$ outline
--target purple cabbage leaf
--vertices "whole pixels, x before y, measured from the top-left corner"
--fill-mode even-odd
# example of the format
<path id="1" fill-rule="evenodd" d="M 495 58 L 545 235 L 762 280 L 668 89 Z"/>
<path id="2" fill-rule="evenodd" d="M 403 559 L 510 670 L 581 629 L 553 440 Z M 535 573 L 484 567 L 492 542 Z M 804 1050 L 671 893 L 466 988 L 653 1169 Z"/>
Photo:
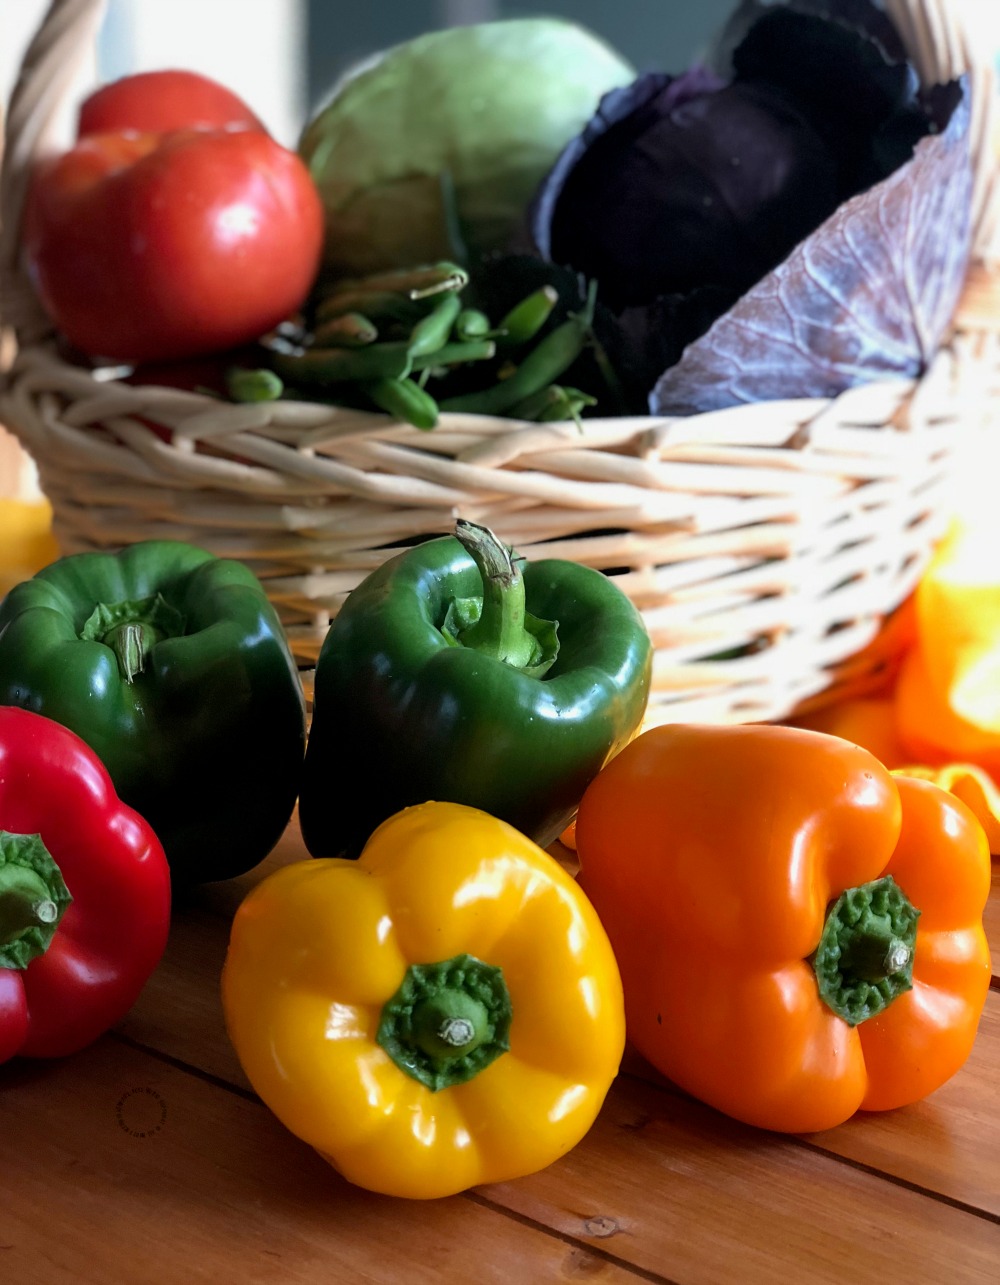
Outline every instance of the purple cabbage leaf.
<path id="1" fill-rule="evenodd" d="M 944 335 L 957 305 L 969 258 L 972 175 L 968 149 L 969 103 L 965 92 L 943 133 L 923 139 L 911 161 L 875 187 L 851 199 L 684 351 L 679 361 L 660 375 L 648 402 L 653 413 L 681 415 L 774 398 L 832 397 L 854 385 L 890 376 L 917 377 L 927 367 Z"/>

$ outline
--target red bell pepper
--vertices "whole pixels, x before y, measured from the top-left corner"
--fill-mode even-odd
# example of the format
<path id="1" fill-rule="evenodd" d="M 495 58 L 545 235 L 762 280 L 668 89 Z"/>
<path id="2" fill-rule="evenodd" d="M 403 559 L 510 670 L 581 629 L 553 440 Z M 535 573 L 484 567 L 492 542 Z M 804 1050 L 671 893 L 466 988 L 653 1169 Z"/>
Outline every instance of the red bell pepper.
<path id="1" fill-rule="evenodd" d="M 119 800 L 104 765 L 78 736 L 53 720 L 19 708 L 0 706 L 0 1064 L 14 1056 L 59 1057 L 81 1050 L 118 1022 L 131 1007 L 165 951 L 170 919 L 170 871 L 160 842 L 146 821 Z"/>

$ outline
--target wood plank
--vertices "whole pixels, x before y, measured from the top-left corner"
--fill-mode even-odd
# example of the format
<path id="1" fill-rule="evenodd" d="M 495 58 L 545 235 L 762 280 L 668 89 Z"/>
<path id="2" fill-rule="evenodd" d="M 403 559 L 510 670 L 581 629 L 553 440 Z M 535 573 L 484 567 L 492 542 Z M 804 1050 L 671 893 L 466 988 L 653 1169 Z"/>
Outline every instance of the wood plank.
<path id="1" fill-rule="evenodd" d="M 744 1128 L 699 1105 L 636 1081 L 619 1080 L 588 1138 L 557 1165 L 523 1180 L 481 1189 L 488 1198 L 567 1235 L 589 1236 L 643 1269 L 689 1285 L 845 1285 L 890 1285 L 995 1284 L 1000 1253 L 1000 1225 L 804 1147 L 794 1140 Z"/>
<path id="2" fill-rule="evenodd" d="M 951 1082 L 925 1102 L 898 1112 L 857 1117 L 840 1128 L 808 1139 L 808 1145 L 951 1199 L 1000 1217 L 1000 994 L 991 992 L 978 1039 L 969 1063 Z M 232 883 L 199 890 L 176 910 L 167 955 L 137 1005 L 118 1029 L 128 1039 L 246 1090 L 250 1088 L 225 1035 L 218 984 L 228 939 L 229 915 L 245 891 L 234 888 Z M 292 833 L 269 860 L 269 867 L 297 856 L 300 840 Z M 631 1071 L 655 1084 L 664 1082 L 634 1054 L 628 1064 Z M 244 877 L 250 883 L 260 873 Z"/>
<path id="3" fill-rule="evenodd" d="M 803 1136 L 799 1142 L 966 1206 L 1000 1222 L 1000 1018 L 1000 995 L 991 992 L 973 1051 L 965 1067 L 948 1083 L 921 1103 L 886 1113 L 859 1113 L 841 1126 L 821 1133 Z M 624 1074 L 676 1096 L 685 1097 L 631 1048 L 623 1066 Z"/>
<path id="4" fill-rule="evenodd" d="M 0 1124 L 9 1170 L 0 1209 L 0 1263 L 4 1280 L 63 1285 L 122 1285 L 123 1281 L 186 1285 L 190 1282 L 301 1283 L 344 1281 L 438 1283 L 444 1280 L 508 1283 L 599 1279 L 609 1285 L 626 1285 L 637 1278 L 603 1244 L 589 1247 L 519 1222 L 486 1203 L 465 1197 L 415 1203 L 375 1195 L 350 1186 L 310 1149 L 286 1132 L 262 1105 L 164 1064 L 107 1038 L 74 1059 L 52 1064 L 11 1063 L 0 1069 Z"/>

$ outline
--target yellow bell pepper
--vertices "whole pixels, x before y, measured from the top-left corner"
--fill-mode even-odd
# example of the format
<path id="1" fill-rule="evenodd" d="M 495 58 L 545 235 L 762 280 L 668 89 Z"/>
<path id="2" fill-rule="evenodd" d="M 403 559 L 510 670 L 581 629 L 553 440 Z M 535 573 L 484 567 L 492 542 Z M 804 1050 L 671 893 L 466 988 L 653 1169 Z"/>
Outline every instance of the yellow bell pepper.
<path id="1" fill-rule="evenodd" d="M 0 497 L 0 597 L 22 580 L 28 579 L 44 566 L 59 557 L 59 549 L 51 530 L 52 512 L 48 501 L 30 501 L 12 498 Z"/>
<path id="2" fill-rule="evenodd" d="M 552 857 L 504 822 L 464 805 L 430 802 L 399 812 L 376 829 L 358 860 L 324 859 L 293 863 L 270 875 L 249 894 L 235 915 L 222 981 L 223 1006 L 230 1040 L 254 1089 L 288 1129 L 314 1147 L 349 1181 L 377 1192 L 413 1198 L 432 1198 L 538 1171 L 565 1153 L 587 1133 L 617 1072 L 624 1049 L 624 1004 L 618 968 L 604 929 L 582 890 Z"/>

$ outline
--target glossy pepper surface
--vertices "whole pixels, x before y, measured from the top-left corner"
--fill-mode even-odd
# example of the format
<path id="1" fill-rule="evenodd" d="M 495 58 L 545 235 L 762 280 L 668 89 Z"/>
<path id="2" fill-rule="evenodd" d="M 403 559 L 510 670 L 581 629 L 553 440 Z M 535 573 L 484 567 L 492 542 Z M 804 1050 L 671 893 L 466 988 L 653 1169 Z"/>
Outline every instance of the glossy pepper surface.
<path id="1" fill-rule="evenodd" d="M 55 719 L 80 735 L 103 760 L 122 799 L 150 822 L 165 849 L 176 882 L 199 882 L 229 877 L 248 870 L 268 854 L 289 821 L 297 793 L 305 741 L 304 697 L 282 627 L 258 580 L 247 567 L 178 541 L 145 541 L 114 553 L 83 553 L 64 557 L 15 587 L 0 605 L 0 703 L 20 706 Z"/>
<path id="2" fill-rule="evenodd" d="M 163 954 L 170 920 L 170 876 L 163 850 L 149 825 L 118 799 L 103 764 L 81 739 L 58 723 L 19 708 L 0 707 L 0 1063 L 15 1056 L 56 1057 L 78 1052 L 126 1015 Z"/>
<path id="3" fill-rule="evenodd" d="M 930 782 L 890 774 L 868 752 L 832 736 L 779 726 L 712 727 L 672 725 L 649 730 L 630 744 L 591 784 L 580 806 L 575 833 L 582 881 L 609 934 L 621 967 L 630 1039 L 646 1058 L 688 1092 L 741 1121 L 779 1131 L 815 1131 L 839 1124 L 858 1110 L 885 1110 L 917 1101 L 939 1087 L 964 1064 L 972 1047 L 990 981 L 991 961 L 981 918 L 990 888 L 990 859 L 983 831 L 965 805 Z"/>
<path id="4" fill-rule="evenodd" d="M 593 776 L 633 735 L 645 710 L 650 678 L 652 646 L 638 611 L 612 580 L 595 570 L 556 558 L 521 564 L 486 528 L 459 520 L 457 536 L 429 541 L 389 560 L 351 593 L 327 634 L 316 667 L 313 716 L 300 800 L 302 833 L 312 856 L 355 855 L 377 824 L 405 806 L 433 799 L 467 804 L 504 819 L 545 847 L 559 835 Z"/>
<path id="5" fill-rule="evenodd" d="M 356 1185 L 396 1196 L 431 1198 L 537 1171 L 567 1152 L 589 1129 L 617 1072 L 625 1042 L 620 976 L 604 930 L 578 885 L 557 862 L 504 822 L 462 805 L 426 802 L 390 818 L 375 832 L 358 861 L 335 859 L 300 862 L 281 868 L 253 889 L 236 913 L 221 985 L 226 1024 L 236 1052 L 255 1090 L 283 1123 Z"/>

